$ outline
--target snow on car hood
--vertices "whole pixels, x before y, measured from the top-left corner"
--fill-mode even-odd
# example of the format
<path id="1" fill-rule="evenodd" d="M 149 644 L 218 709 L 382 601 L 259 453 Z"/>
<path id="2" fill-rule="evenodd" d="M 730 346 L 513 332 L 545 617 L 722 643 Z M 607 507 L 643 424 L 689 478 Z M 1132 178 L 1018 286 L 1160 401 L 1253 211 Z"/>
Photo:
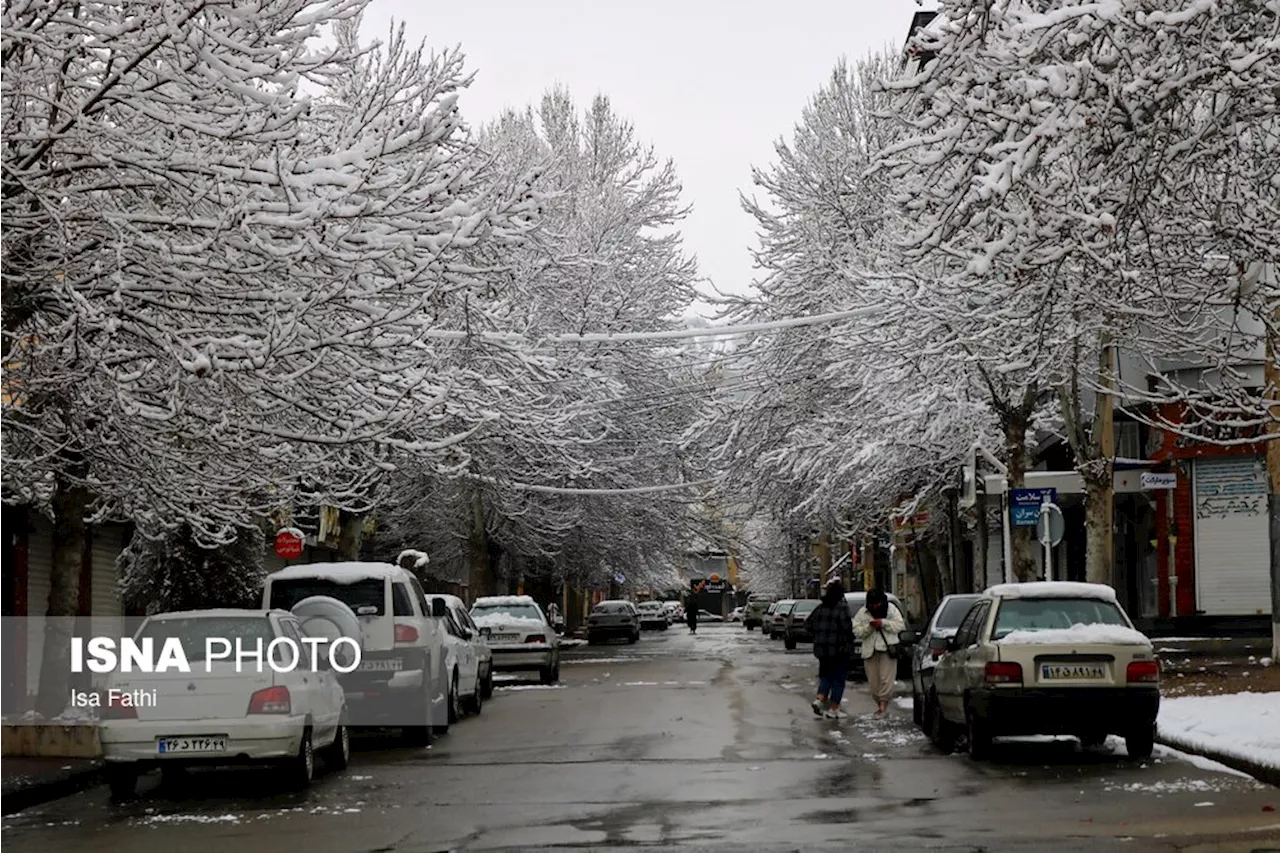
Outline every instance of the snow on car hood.
<path id="1" fill-rule="evenodd" d="M 1150 639 L 1137 630 L 1123 626 L 1102 624 L 1077 624 L 1067 629 L 1023 630 L 1015 630 L 995 642 L 1002 644 L 1066 645 L 1082 644 L 1150 645 Z"/>
<path id="2" fill-rule="evenodd" d="M 1000 584 L 987 588 L 985 595 L 1012 599 L 1017 598 L 1031 599 L 1042 598 L 1082 598 L 1105 601 L 1111 603 L 1117 603 L 1115 590 L 1108 585 L 1063 581 L 1036 581 L 1024 583 Z"/>
<path id="3" fill-rule="evenodd" d="M 496 627 L 500 626 L 538 630 L 546 629 L 545 623 L 535 618 L 515 615 L 504 611 L 497 611 L 480 615 L 472 614 L 472 620 L 479 627 Z"/>

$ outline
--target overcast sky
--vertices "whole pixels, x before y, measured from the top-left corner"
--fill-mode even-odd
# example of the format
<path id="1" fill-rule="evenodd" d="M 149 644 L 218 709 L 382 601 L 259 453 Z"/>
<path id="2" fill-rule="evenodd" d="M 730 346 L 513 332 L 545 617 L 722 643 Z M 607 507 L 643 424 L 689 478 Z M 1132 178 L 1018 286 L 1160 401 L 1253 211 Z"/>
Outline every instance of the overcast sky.
<path id="1" fill-rule="evenodd" d="M 640 138 L 650 141 L 661 156 L 674 158 L 684 186 L 684 200 L 694 208 L 683 227 L 686 249 L 698 257 L 701 273 L 722 290 L 745 294 L 756 275 L 749 250 L 756 245 L 754 222 L 740 207 L 738 192 L 752 193 L 750 167 L 773 163 L 773 141 L 791 131 L 809 97 L 821 86 L 842 54 L 854 59 L 885 46 L 902 47 L 917 3 L 910 0 L 504 0 L 373 0 L 362 27 L 366 38 L 382 38 L 392 17 L 405 23 L 411 37 L 438 48 L 460 44 L 477 79 L 460 101 L 465 115 L 476 126 L 505 109 L 535 103 L 551 85 L 564 84 L 582 107 L 599 91 L 608 95 L 618 113 L 632 121 Z"/>

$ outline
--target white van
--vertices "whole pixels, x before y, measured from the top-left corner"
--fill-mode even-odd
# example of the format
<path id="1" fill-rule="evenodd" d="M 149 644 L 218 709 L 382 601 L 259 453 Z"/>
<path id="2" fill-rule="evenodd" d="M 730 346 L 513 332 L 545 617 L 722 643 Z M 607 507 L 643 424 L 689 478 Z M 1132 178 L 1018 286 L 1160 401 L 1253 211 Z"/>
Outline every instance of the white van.
<path id="1" fill-rule="evenodd" d="M 397 566 L 378 562 L 341 562 L 290 566 L 267 576 L 264 589 L 264 607 L 288 610 L 311 596 L 329 596 L 346 604 L 358 617 L 361 628 L 361 662 L 354 671 L 340 675 L 351 724 L 401 727 L 405 738 L 415 744 L 428 744 L 433 733 L 446 733 L 450 722 L 448 709 L 454 705 L 451 680 L 446 677 L 445 635 L 440 621 L 444 616 L 444 601 L 438 602 L 439 615 L 433 615 L 433 608 L 413 573 Z"/>

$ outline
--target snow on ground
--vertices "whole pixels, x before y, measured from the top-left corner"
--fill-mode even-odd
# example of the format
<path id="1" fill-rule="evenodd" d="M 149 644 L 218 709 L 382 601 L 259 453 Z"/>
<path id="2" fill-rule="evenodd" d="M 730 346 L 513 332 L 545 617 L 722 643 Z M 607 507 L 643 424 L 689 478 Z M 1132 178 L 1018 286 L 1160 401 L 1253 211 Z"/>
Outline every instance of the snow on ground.
<path id="1" fill-rule="evenodd" d="M 900 709 L 909 711 L 913 710 L 913 700 L 911 696 L 898 696 L 893 701 L 894 705 Z"/>
<path id="2" fill-rule="evenodd" d="M 1184 749 L 1202 749 L 1280 769 L 1280 692 L 1264 693 L 1238 693 L 1208 696 L 1188 696 L 1162 699 L 1159 713 L 1158 726 L 1161 737 Z"/>

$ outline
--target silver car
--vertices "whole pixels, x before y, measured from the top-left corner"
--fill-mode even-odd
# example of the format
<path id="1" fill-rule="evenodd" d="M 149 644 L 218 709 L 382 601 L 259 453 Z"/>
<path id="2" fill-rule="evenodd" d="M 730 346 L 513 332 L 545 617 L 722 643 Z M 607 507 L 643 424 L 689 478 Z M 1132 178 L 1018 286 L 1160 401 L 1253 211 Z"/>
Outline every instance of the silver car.
<path id="1" fill-rule="evenodd" d="M 913 719 L 916 724 L 923 727 L 923 717 L 924 701 L 932 686 L 933 672 L 937 661 L 946 651 L 946 640 L 955 636 L 957 629 L 973 604 L 982 598 L 980 594 L 956 594 L 943 597 L 916 646 L 912 659 L 913 705 Z"/>
<path id="2" fill-rule="evenodd" d="M 473 604 L 470 613 L 473 622 L 485 637 L 492 654 L 492 670 L 496 672 L 537 671 L 543 684 L 552 684 L 559 680 L 559 662 L 560 640 L 544 613 L 532 597 L 525 595 L 478 597 Z"/>

